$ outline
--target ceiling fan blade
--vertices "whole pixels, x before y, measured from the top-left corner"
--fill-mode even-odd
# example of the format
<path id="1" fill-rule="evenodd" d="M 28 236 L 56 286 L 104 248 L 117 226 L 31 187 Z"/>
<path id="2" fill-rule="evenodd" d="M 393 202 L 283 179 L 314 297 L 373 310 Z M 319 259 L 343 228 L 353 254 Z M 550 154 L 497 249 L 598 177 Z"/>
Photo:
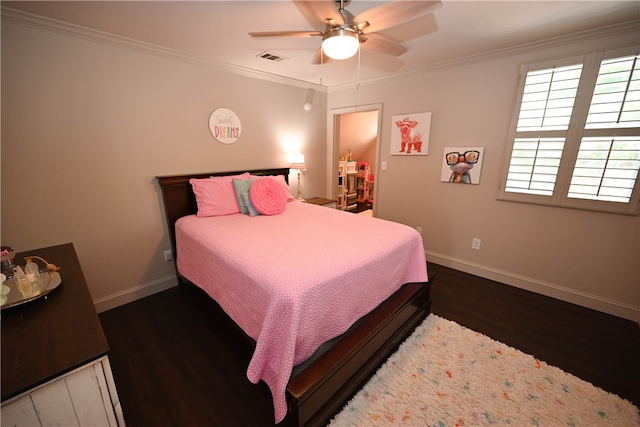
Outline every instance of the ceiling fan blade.
<path id="1" fill-rule="evenodd" d="M 329 21 L 333 21 L 333 25 L 344 25 L 344 20 L 338 9 L 335 0 L 315 0 L 311 1 L 297 0 L 293 0 L 295 4 L 304 16 L 314 24 L 311 19 L 320 24 L 324 27 Z"/>
<path id="2" fill-rule="evenodd" d="M 269 32 L 250 32 L 249 35 L 253 37 L 304 37 L 321 36 L 324 34 L 320 31 L 273 31 Z"/>
<path id="3" fill-rule="evenodd" d="M 393 2 L 380 5 L 364 11 L 356 16 L 353 20 L 364 33 L 369 33 L 386 29 L 418 18 L 431 12 L 442 5 L 441 0 L 436 0 L 432 1 L 428 0 L 419 1 L 411 0 L 398 0 Z"/>
<path id="4" fill-rule="evenodd" d="M 408 50 L 405 47 L 387 37 L 377 33 L 370 33 L 360 37 L 362 41 L 361 48 L 372 51 L 394 56 L 400 56 Z"/>

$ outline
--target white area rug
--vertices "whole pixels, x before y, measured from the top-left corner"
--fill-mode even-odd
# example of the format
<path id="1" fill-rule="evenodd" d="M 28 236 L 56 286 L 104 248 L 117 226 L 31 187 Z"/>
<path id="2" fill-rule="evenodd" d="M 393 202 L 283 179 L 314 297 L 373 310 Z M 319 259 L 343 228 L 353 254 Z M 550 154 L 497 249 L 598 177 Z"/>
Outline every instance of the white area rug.
<path id="1" fill-rule="evenodd" d="M 640 412 L 632 403 L 506 345 L 450 321 L 431 314 L 387 361 L 363 388 L 331 422 L 330 426 L 460 426 L 508 425 L 513 426 L 640 426 Z"/>

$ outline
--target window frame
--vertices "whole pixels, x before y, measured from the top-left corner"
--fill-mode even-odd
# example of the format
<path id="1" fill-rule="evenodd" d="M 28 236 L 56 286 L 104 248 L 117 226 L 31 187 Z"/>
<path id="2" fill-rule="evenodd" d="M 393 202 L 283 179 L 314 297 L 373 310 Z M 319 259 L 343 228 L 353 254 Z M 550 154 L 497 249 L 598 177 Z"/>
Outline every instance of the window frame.
<path id="1" fill-rule="evenodd" d="M 575 198 L 567 197 L 582 138 L 586 136 L 640 136 L 640 128 L 620 128 L 612 129 L 584 129 L 602 60 L 639 54 L 640 46 L 631 46 L 623 48 L 615 49 L 521 65 L 518 87 L 511 118 L 504 164 L 498 194 L 498 200 L 613 213 L 637 215 L 640 210 L 640 172 L 638 175 L 628 203 Z M 575 98 L 572 114 L 567 130 L 516 131 L 528 72 L 568 66 L 582 63 L 583 68 Z M 558 169 L 553 194 L 549 196 L 506 191 L 506 186 L 513 149 L 516 138 L 545 138 L 563 136 L 565 141 Z"/>

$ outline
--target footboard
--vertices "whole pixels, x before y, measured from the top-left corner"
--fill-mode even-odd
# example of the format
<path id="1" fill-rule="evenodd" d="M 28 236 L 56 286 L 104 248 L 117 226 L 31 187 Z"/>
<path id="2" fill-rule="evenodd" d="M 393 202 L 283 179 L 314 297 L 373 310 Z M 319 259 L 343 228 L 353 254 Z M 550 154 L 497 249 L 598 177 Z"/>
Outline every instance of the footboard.
<path id="1" fill-rule="evenodd" d="M 287 396 L 290 405 L 288 414 L 282 424 L 289 426 L 308 426 L 325 425 L 367 381 L 404 340 L 427 316 L 430 310 L 430 283 L 416 283 L 405 285 L 366 317 L 357 327 L 349 331 L 328 351 L 289 381 Z"/>

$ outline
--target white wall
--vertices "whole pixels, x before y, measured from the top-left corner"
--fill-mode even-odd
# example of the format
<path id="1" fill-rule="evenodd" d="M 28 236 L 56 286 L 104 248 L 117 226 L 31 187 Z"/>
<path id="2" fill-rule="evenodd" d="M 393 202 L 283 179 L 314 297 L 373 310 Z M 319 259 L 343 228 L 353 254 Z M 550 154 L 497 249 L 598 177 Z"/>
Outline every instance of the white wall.
<path id="1" fill-rule="evenodd" d="M 73 241 L 93 298 L 100 311 L 176 284 L 174 267 L 163 260 L 163 251 L 170 247 L 156 175 L 163 175 L 290 166 L 290 152 L 300 149 L 305 156 L 308 168 L 303 177 L 303 197 L 326 195 L 326 92 L 319 91 L 310 97 L 307 89 L 226 72 L 165 55 L 154 55 L 90 40 L 82 34 L 69 35 L 3 21 L 2 26 L 2 196 L 2 243 L 21 251 Z M 218 107 L 232 108 L 242 122 L 242 137 L 229 146 L 213 140 L 208 128 L 208 116 Z M 313 109 L 307 112 L 302 105 L 312 97 Z M 297 194 L 297 183 L 292 173 L 292 192 Z"/>
<path id="2" fill-rule="evenodd" d="M 520 51 L 506 52 L 481 59 L 438 67 L 387 81 L 329 91 L 328 109 L 351 106 L 355 98 L 362 104 L 383 103 L 381 154 L 379 162 L 387 161 L 388 170 L 377 170 L 377 216 L 422 228 L 428 260 L 634 320 L 639 320 L 640 261 L 640 217 L 564 209 L 500 201 L 496 200 L 507 144 L 508 126 L 515 98 L 520 64 L 638 43 L 637 27 L 624 27 L 628 31 L 614 32 L 607 36 L 584 35 L 581 39 L 537 46 L 530 45 Z M 406 157 L 390 155 L 391 116 L 419 112 L 433 112 L 429 156 Z M 465 185 L 440 182 L 442 155 L 446 146 L 485 146 L 484 161 L 480 185 Z M 482 239 L 481 251 L 471 250 L 472 237 Z"/>

